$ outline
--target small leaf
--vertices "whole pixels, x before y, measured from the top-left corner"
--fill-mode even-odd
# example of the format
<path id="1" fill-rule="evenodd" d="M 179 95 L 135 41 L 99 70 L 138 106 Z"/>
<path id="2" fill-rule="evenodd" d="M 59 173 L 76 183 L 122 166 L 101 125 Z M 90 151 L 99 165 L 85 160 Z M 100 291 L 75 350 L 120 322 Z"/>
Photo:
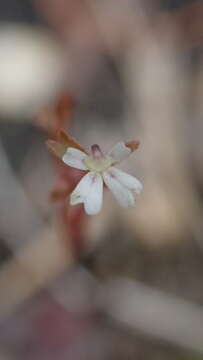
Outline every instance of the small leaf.
<path id="1" fill-rule="evenodd" d="M 62 158 L 65 153 L 67 149 L 67 146 L 62 143 L 60 143 L 54 140 L 48 140 L 47 139 L 46 144 L 50 152 L 55 155 L 61 159 L 62 159 Z"/>
<path id="2" fill-rule="evenodd" d="M 73 138 L 67 134 L 64 130 L 60 130 L 58 136 L 59 143 L 60 143 L 66 146 L 66 148 L 71 147 L 81 150 L 81 151 L 86 153 L 87 155 L 87 151 Z"/>
<path id="3" fill-rule="evenodd" d="M 126 147 L 131 148 L 129 149 L 133 152 L 134 151 L 139 147 L 140 143 L 139 141 L 132 141 L 125 143 Z"/>

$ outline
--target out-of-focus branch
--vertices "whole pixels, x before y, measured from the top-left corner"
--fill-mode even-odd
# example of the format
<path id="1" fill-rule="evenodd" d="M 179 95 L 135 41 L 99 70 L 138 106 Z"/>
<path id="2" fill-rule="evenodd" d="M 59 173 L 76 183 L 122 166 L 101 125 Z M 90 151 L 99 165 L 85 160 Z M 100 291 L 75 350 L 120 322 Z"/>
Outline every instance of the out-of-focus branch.
<path id="1" fill-rule="evenodd" d="M 191 350 L 203 353 L 203 307 L 196 305 L 175 297 L 166 294 L 135 281 L 134 282 L 126 279 L 111 280 L 104 288 L 101 297 L 104 302 L 104 308 L 110 317 L 117 321 L 122 325 L 132 330 L 137 330 L 151 336 Z"/>
<path id="2" fill-rule="evenodd" d="M 191 3 L 186 5 L 176 12 L 173 19 L 173 12 L 170 16 L 170 17 L 172 21 L 172 27 L 173 25 L 173 20 L 174 22 L 178 26 L 180 33 L 183 47 L 193 47 L 199 45 L 201 45 L 203 41 L 203 23 L 202 19 L 203 13 L 203 3 L 201 0 L 199 1 L 194 1 Z"/>
<path id="3" fill-rule="evenodd" d="M 9 353 L 9 355 L 0 349 L 0 360 L 13 360 L 14 359 L 12 355 L 11 357 Z"/>
<path id="4" fill-rule="evenodd" d="M 202 228 L 200 220 L 202 212 L 202 205 L 194 189 L 194 181 L 188 166 L 188 143 L 186 139 L 189 135 L 187 131 L 188 114 L 187 108 L 189 101 L 189 74 L 182 58 L 177 54 L 177 43 L 176 32 L 170 34 L 167 42 L 160 32 L 157 32 L 157 28 L 153 29 L 147 24 L 143 24 L 143 33 L 145 33 L 145 41 L 137 43 L 132 41 L 127 53 L 125 66 L 126 86 L 128 90 L 130 102 L 128 109 L 131 122 L 127 122 L 127 132 L 134 133 L 140 131 L 138 136 L 144 145 L 143 152 L 138 155 L 141 156 L 140 166 L 145 182 L 145 187 L 139 207 L 128 213 L 124 213 L 131 229 L 149 244 L 169 242 L 185 239 L 189 233 L 193 235 L 201 245 L 201 238 L 198 238 Z"/>
<path id="5" fill-rule="evenodd" d="M 43 221 L 37 212 L 34 208 L 32 203 L 26 195 L 23 188 L 17 179 L 15 175 L 10 166 L 3 148 L 0 143 L 0 214 L 1 212 L 0 221 L 0 232 L 1 236 L 5 239 L 8 245 L 14 250 L 30 240 L 31 236 L 41 229 L 43 225 Z"/>
<path id="6" fill-rule="evenodd" d="M 96 29 L 98 33 L 103 39 L 104 43 L 108 46 L 109 51 L 113 52 L 121 46 L 126 45 L 132 37 L 135 42 L 145 42 L 146 32 L 142 24 L 148 24 L 150 31 L 156 32 L 162 37 L 163 41 L 170 41 L 171 35 L 175 34 L 176 41 L 179 48 L 189 48 L 201 45 L 203 41 L 203 24 L 202 20 L 203 10 L 203 5 L 202 1 L 196 1 L 184 5 L 175 11 L 160 12 L 156 10 L 152 11 L 145 11 L 149 8 L 152 9 L 153 5 L 143 1 L 133 2 L 134 1 L 119 2 L 115 0 L 101 2 L 97 2 L 90 0 L 85 0 L 89 5 L 89 10 L 92 14 L 97 25 Z M 111 16 L 108 15 L 112 12 Z"/>
<path id="7" fill-rule="evenodd" d="M 73 263 L 72 251 L 71 248 L 67 252 L 67 245 L 58 239 L 58 234 L 54 228 L 45 228 L 37 237 L 33 239 L 32 243 L 20 250 L 13 259 L 0 268 L 0 287 L 1 291 L 0 304 L 0 320 L 7 316 L 16 309 L 16 307 L 32 296 L 43 287 L 46 286 Z"/>

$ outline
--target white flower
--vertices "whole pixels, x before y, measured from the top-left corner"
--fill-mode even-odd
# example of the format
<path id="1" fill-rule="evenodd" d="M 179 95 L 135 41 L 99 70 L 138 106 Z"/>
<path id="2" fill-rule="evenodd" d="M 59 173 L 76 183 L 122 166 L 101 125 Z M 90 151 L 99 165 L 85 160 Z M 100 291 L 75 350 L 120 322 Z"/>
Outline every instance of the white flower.
<path id="1" fill-rule="evenodd" d="M 84 176 L 70 195 L 70 204 L 73 205 L 84 203 L 84 208 L 87 214 L 91 215 L 95 215 L 101 210 L 103 198 L 103 186 L 104 182 L 106 185 L 113 194 L 121 206 L 127 208 L 135 205 L 135 194 L 139 194 L 142 189 L 142 185 L 139 180 L 114 166 L 129 156 L 131 152 L 137 148 L 138 143 L 134 142 L 129 143 L 119 142 L 113 148 L 107 155 L 104 155 L 98 145 L 93 145 L 91 149 L 91 154 L 88 154 L 74 147 L 68 147 L 62 158 L 65 164 L 78 169 L 88 171 Z"/>

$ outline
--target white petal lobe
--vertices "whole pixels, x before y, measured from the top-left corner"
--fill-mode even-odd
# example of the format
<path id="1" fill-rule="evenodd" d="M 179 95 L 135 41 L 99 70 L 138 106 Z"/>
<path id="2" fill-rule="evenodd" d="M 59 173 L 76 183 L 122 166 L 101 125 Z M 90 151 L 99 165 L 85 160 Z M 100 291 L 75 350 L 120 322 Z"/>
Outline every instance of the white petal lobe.
<path id="1" fill-rule="evenodd" d="M 92 173 L 90 173 L 91 179 L 91 184 L 89 193 L 84 203 L 85 210 L 87 214 L 91 215 L 95 215 L 96 214 L 101 210 L 103 198 L 103 180 L 100 174 Z"/>
<path id="2" fill-rule="evenodd" d="M 80 181 L 71 194 L 70 199 L 70 204 L 73 205 L 79 204 L 84 202 L 86 197 L 89 190 L 90 182 L 89 173 L 85 175 Z"/>
<path id="3" fill-rule="evenodd" d="M 125 186 L 129 189 L 133 190 L 138 194 L 142 191 L 143 187 L 142 183 L 135 177 L 115 167 L 111 167 L 109 170 L 121 184 Z"/>
<path id="4" fill-rule="evenodd" d="M 130 148 L 127 147 L 124 142 L 119 142 L 112 148 L 108 155 L 113 159 L 113 162 L 120 162 L 126 158 L 131 154 L 131 152 Z"/>
<path id="5" fill-rule="evenodd" d="M 84 158 L 85 159 L 87 155 L 83 152 L 75 148 L 73 148 L 69 147 L 66 152 L 63 156 L 62 161 L 63 159 L 63 162 L 72 167 L 82 170 L 87 170 L 87 168 L 84 162 Z"/>
<path id="6" fill-rule="evenodd" d="M 109 189 L 113 194 L 121 206 L 125 207 L 126 208 L 131 207 L 135 205 L 135 199 L 132 191 L 120 183 L 116 178 L 110 171 L 107 171 L 103 173 L 103 178 L 105 183 Z"/>
<path id="7" fill-rule="evenodd" d="M 90 173 L 86 174 L 78 184 L 74 190 L 71 195 L 70 201 L 71 205 L 79 204 L 80 203 L 84 203 L 84 207 L 87 214 L 92 215 L 93 215 L 97 214 L 100 210 L 102 205 L 103 195 L 103 181 L 101 175 L 93 172 L 88 172 Z"/>

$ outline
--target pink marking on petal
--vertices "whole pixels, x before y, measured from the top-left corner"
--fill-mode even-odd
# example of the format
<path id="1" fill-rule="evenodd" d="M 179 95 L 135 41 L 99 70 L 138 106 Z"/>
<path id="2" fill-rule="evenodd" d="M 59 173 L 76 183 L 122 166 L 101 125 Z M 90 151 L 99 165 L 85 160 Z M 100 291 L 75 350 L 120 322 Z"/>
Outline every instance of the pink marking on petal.
<path id="1" fill-rule="evenodd" d="M 109 174 L 111 177 L 112 178 L 116 178 L 116 176 L 111 172 L 109 172 Z"/>
<path id="2" fill-rule="evenodd" d="M 93 176 L 92 179 L 91 183 L 92 181 L 92 184 L 94 184 L 96 180 L 96 176 Z"/>
<path id="3" fill-rule="evenodd" d="M 99 145 L 95 144 L 91 146 L 91 148 L 92 154 L 94 158 L 100 158 L 104 156 L 101 150 Z"/>

